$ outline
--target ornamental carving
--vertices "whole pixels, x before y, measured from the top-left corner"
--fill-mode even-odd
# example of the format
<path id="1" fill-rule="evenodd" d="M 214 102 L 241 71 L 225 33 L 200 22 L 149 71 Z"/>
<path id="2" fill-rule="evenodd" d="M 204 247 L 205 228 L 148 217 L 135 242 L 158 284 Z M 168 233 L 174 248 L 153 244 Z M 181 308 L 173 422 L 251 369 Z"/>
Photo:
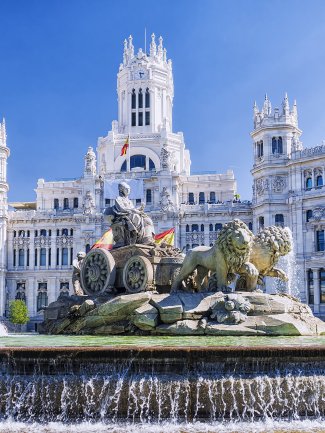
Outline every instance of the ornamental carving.
<path id="1" fill-rule="evenodd" d="M 41 236 L 34 239 L 34 243 L 35 247 L 47 247 L 51 246 L 51 238 L 49 237 Z"/>
<path id="2" fill-rule="evenodd" d="M 92 147 L 89 147 L 87 152 L 85 156 L 85 166 L 84 173 L 87 175 L 95 176 L 96 174 L 96 156 L 94 152 Z"/>
<path id="3" fill-rule="evenodd" d="M 84 199 L 83 208 L 83 212 L 84 214 L 89 215 L 93 213 L 95 209 L 95 202 L 93 196 L 93 194 L 89 191 L 87 191 L 85 196 Z"/>
<path id="4" fill-rule="evenodd" d="M 321 145 L 311 148 L 304 149 L 301 153 L 302 158 L 303 157 L 308 156 L 312 156 L 320 154 L 325 153 L 325 145 Z"/>
<path id="5" fill-rule="evenodd" d="M 261 179 L 256 180 L 256 191 L 257 195 L 262 195 L 264 192 L 269 190 L 269 179 L 259 178 Z"/>
<path id="6" fill-rule="evenodd" d="M 312 177 L 312 170 L 310 169 L 306 169 L 304 172 L 304 176 L 305 178 Z"/>
<path id="7" fill-rule="evenodd" d="M 186 241 L 188 242 L 197 243 L 199 242 L 204 243 L 204 232 L 192 232 L 190 233 L 186 233 Z"/>
<path id="8" fill-rule="evenodd" d="M 161 150 L 160 158 L 161 162 L 161 168 L 164 170 L 169 170 L 171 169 L 172 161 L 172 153 L 167 150 L 167 146 L 164 144 Z"/>
<path id="9" fill-rule="evenodd" d="M 313 219 L 317 221 L 325 217 L 325 207 L 320 207 L 313 209 Z"/>
<path id="10" fill-rule="evenodd" d="M 14 238 L 13 240 L 13 244 L 15 248 L 23 248 L 27 247 L 28 249 L 30 241 L 29 238 L 24 238 L 18 237 L 20 238 Z"/>
<path id="11" fill-rule="evenodd" d="M 167 187 L 163 187 L 162 191 L 160 195 L 161 198 L 159 203 L 161 211 L 165 213 L 168 211 L 173 211 L 174 208 L 172 200 L 170 199 L 170 195 L 167 189 Z"/>
<path id="12" fill-rule="evenodd" d="M 71 236 L 67 236 L 63 235 L 56 238 L 56 246 L 59 247 L 72 247 L 73 245 L 73 237 Z"/>
<path id="13" fill-rule="evenodd" d="M 314 172 L 315 176 L 323 175 L 323 171 L 322 168 L 318 168 L 318 167 L 314 169 Z"/>
<path id="14" fill-rule="evenodd" d="M 275 192 L 282 192 L 285 188 L 286 185 L 285 178 L 281 176 L 275 176 L 272 180 L 272 191 Z"/>

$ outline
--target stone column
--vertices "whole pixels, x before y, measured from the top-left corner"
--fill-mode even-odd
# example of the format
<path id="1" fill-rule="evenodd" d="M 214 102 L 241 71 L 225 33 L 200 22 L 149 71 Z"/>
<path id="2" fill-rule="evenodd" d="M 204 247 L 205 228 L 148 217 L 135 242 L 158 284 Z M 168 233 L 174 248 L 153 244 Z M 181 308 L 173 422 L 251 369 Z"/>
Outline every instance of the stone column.
<path id="1" fill-rule="evenodd" d="M 318 268 L 316 269 L 312 269 L 313 273 L 313 277 L 314 295 L 314 313 L 319 313 L 320 309 L 320 285 L 319 274 L 319 270 Z"/>

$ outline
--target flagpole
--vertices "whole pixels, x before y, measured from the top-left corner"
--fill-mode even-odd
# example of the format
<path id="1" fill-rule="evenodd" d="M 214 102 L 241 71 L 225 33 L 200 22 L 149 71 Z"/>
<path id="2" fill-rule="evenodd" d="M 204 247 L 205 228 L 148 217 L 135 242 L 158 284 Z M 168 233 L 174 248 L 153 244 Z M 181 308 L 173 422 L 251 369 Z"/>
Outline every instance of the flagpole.
<path id="1" fill-rule="evenodd" d="M 128 160 L 129 170 L 131 173 L 130 160 L 130 156 L 131 144 L 130 133 L 129 131 L 128 140 L 129 145 L 128 148 Z"/>

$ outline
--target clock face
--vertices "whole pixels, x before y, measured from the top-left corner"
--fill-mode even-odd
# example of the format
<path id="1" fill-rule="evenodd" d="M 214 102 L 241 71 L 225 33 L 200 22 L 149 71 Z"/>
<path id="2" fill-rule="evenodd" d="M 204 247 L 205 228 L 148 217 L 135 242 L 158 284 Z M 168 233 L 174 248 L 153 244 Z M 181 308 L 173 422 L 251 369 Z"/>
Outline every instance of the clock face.
<path id="1" fill-rule="evenodd" d="M 134 79 L 140 80 L 142 79 L 146 79 L 147 77 L 147 72 L 143 69 L 139 69 L 134 72 Z"/>

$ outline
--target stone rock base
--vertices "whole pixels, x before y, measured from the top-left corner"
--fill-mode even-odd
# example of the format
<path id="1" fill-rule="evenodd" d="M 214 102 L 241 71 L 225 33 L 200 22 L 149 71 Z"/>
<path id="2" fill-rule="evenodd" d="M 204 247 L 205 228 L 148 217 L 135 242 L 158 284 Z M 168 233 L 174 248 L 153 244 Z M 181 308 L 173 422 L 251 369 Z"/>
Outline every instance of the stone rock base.
<path id="1" fill-rule="evenodd" d="M 132 334 L 145 335 L 232 335 L 245 336 L 249 335 L 300 336 L 325 335 L 325 323 L 319 319 L 313 316 L 311 309 L 294 298 L 287 295 L 272 295 L 255 292 L 236 292 L 229 295 L 221 292 L 211 293 L 198 293 L 190 294 L 181 292 L 170 294 L 155 294 L 151 292 L 142 292 L 137 294 L 116 296 L 101 304 L 87 297 L 80 297 L 74 296 L 51 303 L 45 313 L 45 320 L 43 324 L 44 332 L 50 334 L 85 334 L 108 335 L 121 334 L 128 335 Z"/>

